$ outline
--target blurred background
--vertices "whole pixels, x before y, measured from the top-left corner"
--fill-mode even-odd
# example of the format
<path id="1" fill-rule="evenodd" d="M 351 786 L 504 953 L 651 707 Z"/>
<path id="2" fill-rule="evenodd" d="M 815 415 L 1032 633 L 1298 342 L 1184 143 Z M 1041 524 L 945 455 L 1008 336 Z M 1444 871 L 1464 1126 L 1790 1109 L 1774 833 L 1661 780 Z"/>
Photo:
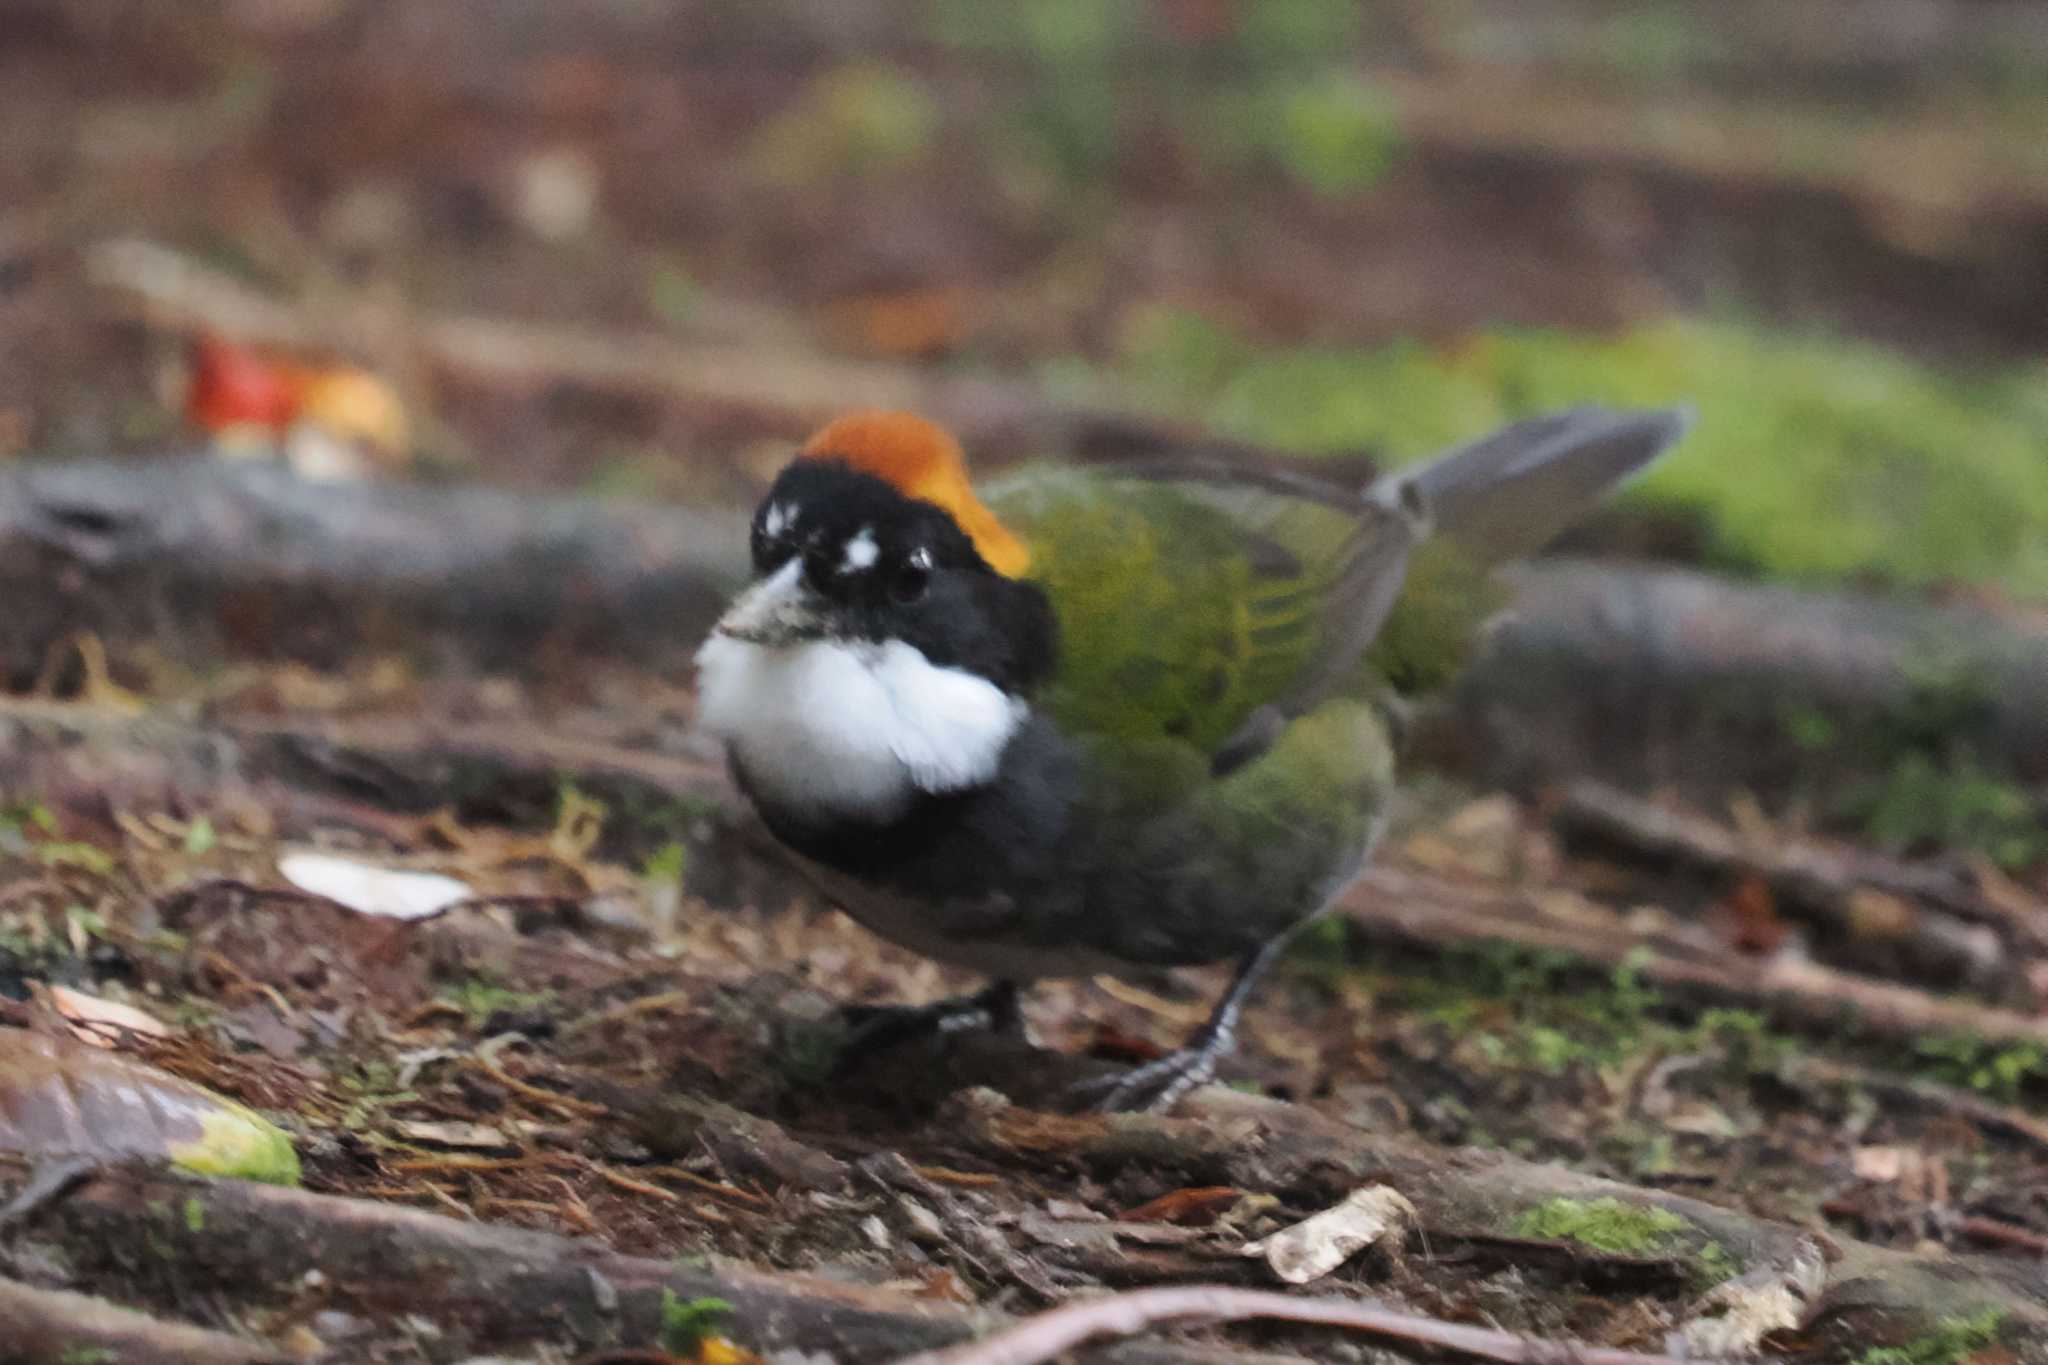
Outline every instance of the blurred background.
<path id="1" fill-rule="evenodd" d="M 959 426 L 980 464 L 1205 438 L 1296 454 L 1402 460 L 1524 414 L 1576 402 L 1694 403 L 1702 420 L 1684 450 L 1573 549 L 1640 553 L 1744 580 L 1969 606 L 1991 632 L 2039 626 L 2048 568 L 2048 11 L 2022 0 L 1347 3 L 1342 0 L 844 0 L 402 2 L 398 0 L 6 0 L 0 28 L 0 459 L 280 447 L 300 472 L 589 493 L 660 502 L 742 504 L 818 419 L 857 403 L 916 404 Z M 1914 807 L 1964 782 L 2017 850 L 2040 808 L 1995 782 L 2012 730 L 1980 727 L 1986 753 L 1955 759 L 1948 722 L 1982 713 L 1988 687 L 1947 648 L 1905 664 Z M 1770 730 L 1782 749 L 1835 747 L 1832 720 L 1808 707 Z M 8 665 L 17 688 L 48 670 L 19 649 Z"/>

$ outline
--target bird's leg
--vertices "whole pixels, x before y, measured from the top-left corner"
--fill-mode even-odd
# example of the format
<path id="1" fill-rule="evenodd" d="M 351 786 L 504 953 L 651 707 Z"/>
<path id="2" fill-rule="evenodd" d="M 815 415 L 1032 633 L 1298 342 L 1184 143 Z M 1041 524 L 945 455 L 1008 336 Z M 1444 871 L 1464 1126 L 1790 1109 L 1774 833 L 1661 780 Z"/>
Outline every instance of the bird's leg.
<path id="1" fill-rule="evenodd" d="M 841 1069 L 862 1057 L 923 1036 L 944 1036 L 980 1029 L 1004 1031 L 1020 1026 L 1019 986 L 1012 980 L 999 980 L 974 995 L 949 998 L 918 1006 L 849 1006 L 842 1012 L 850 1030 L 838 1058 Z"/>
<path id="2" fill-rule="evenodd" d="M 1124 1071 L 1078 1083 L 1066 1092 L 1074 1104 L 1101 1112 L 1163 1111 L 1192 1089 L 1213 1079 L 1218 1063 L 1235 1050 L 1237 1027 L 1244 1003 L 1266 969 L 1280 956 L 1294 935 L 1291 930 L 1274 938 L 1239 961 L 1234 978 L 1209 1016 L 1180 1049 Z"/>

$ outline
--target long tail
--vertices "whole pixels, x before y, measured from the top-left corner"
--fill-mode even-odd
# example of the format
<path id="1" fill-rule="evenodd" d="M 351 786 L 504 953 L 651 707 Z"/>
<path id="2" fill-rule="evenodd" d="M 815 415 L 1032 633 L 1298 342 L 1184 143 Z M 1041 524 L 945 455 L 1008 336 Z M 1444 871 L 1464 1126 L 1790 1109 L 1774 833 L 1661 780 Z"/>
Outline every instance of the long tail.
<path id="1" fill-rule="evenodd" d="M 1481 563 L 1500 563 L 1540 549 L 1622 481 L 1644 468 L 1684 436 L 1694 417 L 1689 409 L 1623 411 L 1587 406 L 1520 422 L 1440 456 L 1421 468 L 1396 471 L 1375 483 L 1371 497 L 1418 496 L 1437 533 L 1452 538 Z"/>

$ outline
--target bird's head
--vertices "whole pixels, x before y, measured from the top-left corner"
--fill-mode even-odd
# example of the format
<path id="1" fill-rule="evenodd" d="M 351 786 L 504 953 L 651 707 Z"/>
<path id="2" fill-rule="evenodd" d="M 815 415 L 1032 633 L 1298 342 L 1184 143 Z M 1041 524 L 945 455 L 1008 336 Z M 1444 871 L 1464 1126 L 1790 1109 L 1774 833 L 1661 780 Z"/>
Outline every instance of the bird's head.
<path id="1" fill-rule="evenodd" d="M 957 442 L 941 428 L 907 413 L 862 413 L 839 419 L 815 435 L 774 483 L 752 518 L 751 549 L 756 581 L 715 628 L 719 636 L 776 649 L 819 640 L 880 645 L 895 641 L 914 646 L 935 666 L 968 668 L 1013 693 L 1029 690 L 1049 662 L 1048 618 L 1041 593 L 1016 579 L 1029 552 L 974 496 Z"/>
<path id="2" fill-rule="evenodd" d="M 905 413 L 859 413 L 834 421 L 816 434 L 776 480 L 754 514 L 750 538 L 755 580 L 721 619 L 699 655 L 700 721 L 730 744 L 751 785 L 809 799 L 836 787 L 838 795 L 811 804 L 844 807 L 870 787 L 888 789 L 872 808 L 898 807 L 910 789 L 936 794 L 985 781 L 1055 657 L 1055 631 L 1050 607 L 1040 588 L 1019 578 L 1029 552 L 974 495 L 957 442 L 934 424 Z"/>

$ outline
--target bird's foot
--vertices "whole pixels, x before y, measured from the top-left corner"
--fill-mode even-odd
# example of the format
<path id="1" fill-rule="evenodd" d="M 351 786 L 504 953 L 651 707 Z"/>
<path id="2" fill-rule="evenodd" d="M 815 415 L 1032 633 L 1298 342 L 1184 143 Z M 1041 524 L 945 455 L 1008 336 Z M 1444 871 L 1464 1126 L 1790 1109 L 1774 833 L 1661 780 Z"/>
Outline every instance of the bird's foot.
<path id="1" fill-rule="evenodd" d="M 1235 1050 L 1238 1023 L 1245 1000 L 1268 965 L 1283 952 L 1293 933 L 1289 931 L 1273 938 L 1241 959 L 1229 986 L 1209 1016 L 1183 1047 L 1141 1065 L 1071 1085 L 1065 1092 L 1069 1106 L 1103 1112 L 1164 1111 L 1191 1090 L 1214 1079 L 1219 1062 Z"/>
<path id="2" fill-rule="evenodd" d="M 866 1057 L 921 1038 L 941 1038 L 972 1031 L 1006 1031 L 1022 1024 L 1015 984 L 1003 980 L 972 996 L 952 997 L 924 1005 L 849 1006 L 841 1011 L 849 1030 L 839 1052 L 838 1069 L 842 1071 Z"/>
<path id="3" fill-rule="evenodd" d="M 1214 1079 L 1220 1061 L 1234 1050 L 1235 1039 L 1229 1031 L 1204 1029 L 1187 1045 L 1145 1063 L 1073 1084 L 1065 1093 L 1071 1107 L 1102 1113 L 1166 1111 L 1188 1092 Z"/>

